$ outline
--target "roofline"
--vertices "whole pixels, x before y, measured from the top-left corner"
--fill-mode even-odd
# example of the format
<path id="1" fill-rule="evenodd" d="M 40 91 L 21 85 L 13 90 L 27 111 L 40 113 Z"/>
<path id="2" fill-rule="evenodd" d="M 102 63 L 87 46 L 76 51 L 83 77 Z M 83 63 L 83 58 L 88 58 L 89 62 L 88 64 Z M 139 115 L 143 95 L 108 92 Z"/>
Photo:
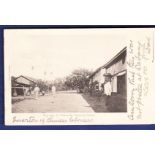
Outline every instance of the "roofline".
<path id="1" fill-rule="evenodd" d="M 14 79 L 14 81 L 19 78 L 22 77 L 23 77 L 28 80 L 34 83 L 37 83 L 35 81 L 31 80 L 28 78 L 22 75 L 18 76 L 18 77 Z"/>
<path id="2" fill-rule="evenodd" d="M 128 47 L 124 47 L 120 52 L 116 54 L 113 58 L 104 65 L 103 64 L 102 68 L 105 68 L 118 57 L 123 53 L 124 53 L 127 48 Z"/>
<path id="3" fill-rule="evenodd" d="M 122 54 L 127 48 L 127 46 L 125 47 L 118 53 L 109 61 L 104 65 L 96 69 L 89 77 L 89 78 L 93 77 L 96 73 L 102 69 L 106 68 L 109 64 Z"/>
<path id="4" fill-rule="evenodd" d="M 90 78 L 94 76 L 98 71 L 102 69 L 102 67 L 100 67 L 96 69 L 89 77 Z"/>

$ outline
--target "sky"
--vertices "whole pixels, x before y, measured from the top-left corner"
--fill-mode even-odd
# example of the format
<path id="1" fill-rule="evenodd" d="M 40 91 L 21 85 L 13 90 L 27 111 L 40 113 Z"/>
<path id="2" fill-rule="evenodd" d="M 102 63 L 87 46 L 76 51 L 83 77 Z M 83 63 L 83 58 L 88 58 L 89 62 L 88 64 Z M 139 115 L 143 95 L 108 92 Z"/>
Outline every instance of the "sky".
<path id="1" fill-rule="evenodd" d="M 93 71 L 107 62 L 126 46 L 126 37 L 121 29 L 43 29 L 27 30 L 29 29 L 22 30 L 16 29 L 18 30 L 5 30 L 4 37 L 4 42 L 5 54 L 7 61 L 10 65 L 11 75 L 14 76 L 18 76 L 22 75 L 29 76 L 35 78 L 40 78 L 46 80 L 53 80 L 57 78 L 62 78 L 70 74 L 74 69 L 83 68 L 88 69 Z"/>

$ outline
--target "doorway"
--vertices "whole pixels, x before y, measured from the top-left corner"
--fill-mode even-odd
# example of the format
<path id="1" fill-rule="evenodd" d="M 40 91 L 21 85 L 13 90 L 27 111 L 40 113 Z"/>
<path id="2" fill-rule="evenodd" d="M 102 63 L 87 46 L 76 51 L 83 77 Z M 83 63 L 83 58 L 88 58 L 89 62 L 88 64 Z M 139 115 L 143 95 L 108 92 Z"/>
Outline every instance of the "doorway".
<path id="1" fill-rule="evenodd" d="M 117 90 L 118 94 L 124 95 L 128 94 L 126 93 L 127 91 L 127 87 L 126 78 L 126 74 L 118 76 L 117 77 Z"/>

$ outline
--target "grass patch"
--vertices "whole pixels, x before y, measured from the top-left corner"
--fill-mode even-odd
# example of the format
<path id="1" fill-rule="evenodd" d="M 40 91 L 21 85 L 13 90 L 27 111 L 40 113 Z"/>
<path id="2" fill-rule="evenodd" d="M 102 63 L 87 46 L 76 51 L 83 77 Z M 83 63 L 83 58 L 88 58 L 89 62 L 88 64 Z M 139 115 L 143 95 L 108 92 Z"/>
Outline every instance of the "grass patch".
<path id="1" fill-rule="evenodd" d="M 107 97 L 106 95 L 100 96 L 91 96 L 88 94 L 82 94 L 83 97 L 87 102 L 92 109 L 96 112 L 127 112 L 127 103 L 126 96 L 124 96 L 117 94 L 113 96 Z"/>

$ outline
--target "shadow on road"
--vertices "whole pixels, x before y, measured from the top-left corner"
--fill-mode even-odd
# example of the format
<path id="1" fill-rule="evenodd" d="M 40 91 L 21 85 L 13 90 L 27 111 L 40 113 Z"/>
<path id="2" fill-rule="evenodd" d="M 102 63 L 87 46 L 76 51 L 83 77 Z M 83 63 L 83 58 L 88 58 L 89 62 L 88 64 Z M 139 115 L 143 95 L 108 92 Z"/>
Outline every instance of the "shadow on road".
<path id="1" fill-rule="evenodd" d="M 105 102 L 105 98 L 104 97 L 100 98 L 102 97 L 97 97 L 91 96 L 88 94 L 81 94 L 84 99 L 86 100 L 89 105 L 89 107 L 91 107 L 94 111 L 95 112 L 100 112 L 98 113 L 103 112 L 108 112 Z"/>
<path id="2" fill-rule="evenodd" d="M 99 97 L 95 96 L 91 96 L 87 94 L 82 94 L 82 96 L 87 102 L 92 109 L 96 112 L 127 112 L 127 103 L 126 96 L 119 95 L 119 94 L 114 96 L 110 96 L 108 99 L 106 96 Z"/>

